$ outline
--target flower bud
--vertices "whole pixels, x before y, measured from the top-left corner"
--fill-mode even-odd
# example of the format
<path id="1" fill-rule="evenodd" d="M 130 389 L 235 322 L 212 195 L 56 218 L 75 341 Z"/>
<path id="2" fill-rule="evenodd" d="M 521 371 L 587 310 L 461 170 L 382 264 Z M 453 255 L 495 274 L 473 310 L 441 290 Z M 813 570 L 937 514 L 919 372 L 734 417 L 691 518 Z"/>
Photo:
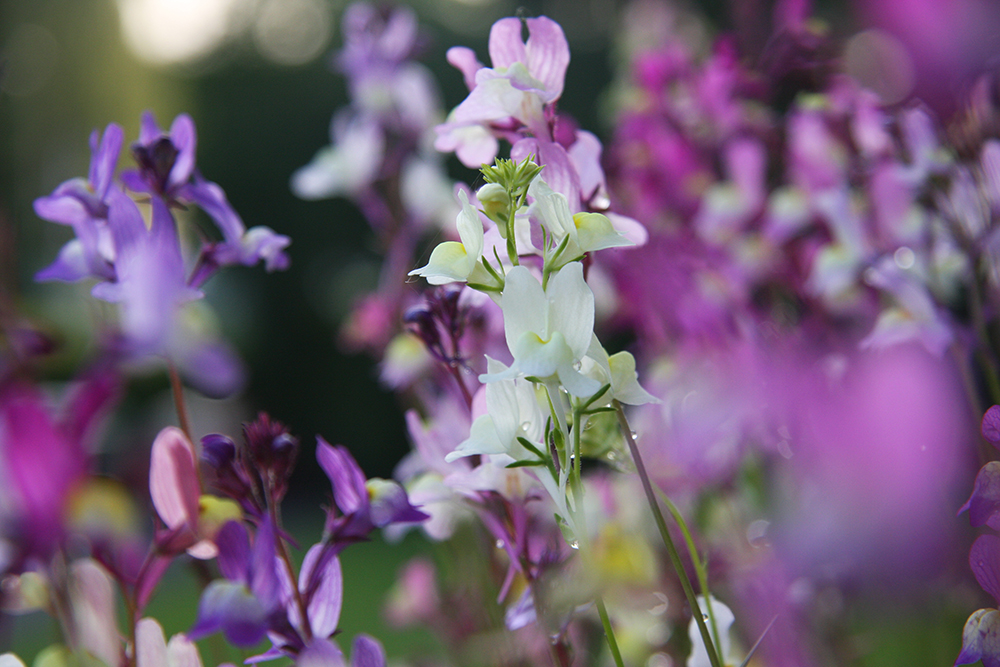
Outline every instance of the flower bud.
<path id="1" fill-rule="evenodd" d="M 497 183 L 487 183 L 478 190 L 477 196 L 483 208 L 483 212 L 492 220 L 497 223 L 502 235 L 506 232 L 507 219 L 506 218 L 510 202 L 510 197 L 505 187 Z"/>

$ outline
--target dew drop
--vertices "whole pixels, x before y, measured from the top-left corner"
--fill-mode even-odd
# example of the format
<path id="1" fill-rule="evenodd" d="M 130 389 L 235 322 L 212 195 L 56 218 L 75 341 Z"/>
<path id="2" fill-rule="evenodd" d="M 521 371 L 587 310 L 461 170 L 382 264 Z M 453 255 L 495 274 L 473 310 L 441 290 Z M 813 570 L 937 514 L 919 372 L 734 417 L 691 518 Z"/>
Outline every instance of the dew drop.
<path id="1" fill-rule="evenodd" d="M 505 541 L 501 539 L 497 539 L 495 543 L 496 548 L 499 549 L 503 549 L 505 546 Z"/>
<path id="2" fill-rule="evenodd" d="M 579 543 L 577 540 L 573 540 L 569 542 L 570 549 L 571 548 L 575 550 L 579 549 Z"/>
<path id="3" fill-rule="evenodd" d="M 709 615 L 706 613 L 702 613 L 702 617 L 703 621 L 709 621 Z"/>

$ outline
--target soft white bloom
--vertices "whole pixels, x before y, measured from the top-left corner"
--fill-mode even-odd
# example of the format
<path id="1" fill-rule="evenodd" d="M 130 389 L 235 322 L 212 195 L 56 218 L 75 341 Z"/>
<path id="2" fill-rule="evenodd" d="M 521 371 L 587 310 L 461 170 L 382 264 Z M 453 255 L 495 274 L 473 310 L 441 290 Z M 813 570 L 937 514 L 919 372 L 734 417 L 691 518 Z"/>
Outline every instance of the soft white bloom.
<path id="1" fill-rule="evenodd" d="M 320 149 L 309 164 L 297 170 L 291 177 L 291 190 L 301 199 L 314 200 L 356 194 L 374 181 L 382 164 L 385 146 L 385 138 L 380 124 L 375 116 L 367 115 L 352 116 L 338 113 L 331 123 L 331 144 Z"/>
<path id="2" fill-rule="evenodd" d="M 455 220 L 461 242 L 447 241 L 438 245 L 432 252 L 427 265 L 411 271 L 409 275 L 418 275 L 424 277 L 430 284 L 439 285 L 454 282 L 466 282 L 470 281 L 487 283 L 491 282 L 491 278 L 480 263 L 484 247 L 484 234 L 482 222 L 476 209 L 470 204 L 464 191 L 460 191 L 459 195 L 462 202 L 462 209 Z"/>
<path id="3" fill-rule="evenodd" d="M 512 366 L 505 371 L 496 374 L 488 373 L 479 377 L 482 382 L 493 382 L 521 375 L 536 377 L 543 380 L 555 378 L 572 394 L 579 397 L 588 397 L 602 387 L 599 382 L 582 374 L 576 367 L 586 354 L 593 336 L 594 312 L 594 296 L 583 277 L 582 263 L 572 262 L 553 275 L 545 289 L 526 267 L 518 266 L 508 271 L 501 301 L 507 345 L 514 358 Z"/>
<path id="4" fill-rule="evenodd" d="M 530 214 L 541 222 L 552 236 L 555 246 L 559 245 L 566 236 L 570 238 L 563 257 L 574 259 L 588 252 L 609 248 L 633 245 L 633 243 L 617 231 L 607 217 L 599 213 L 580 212 L 575 215 L 571 214 L 567 198 L 562 194 L 556 192 L 540 178 L 536 178 L 529 187 L 529 194 L 534 200 Z"/>
<path id="5" fill-rule="evenodd" d="M 622 403 L 632 405 L 640 405 L 660 402 L 657 398 L 648 392 L 639 384 L 635 359 L 628 351 L 622 351 L 609 356 L 594 334 L 586 357 L 583 361 L 582 369 L 587 375 L 604 384 L 610 384 L 610 388 L 597 404 L 606 404 L 615 399 Z"/>
<path id="6" fill-rule="evenodd" d="M 486 412 L 476 418 L 471 427 L 470 434 L 454 451 L 447 455 L 446 461 L 453 461 L 458 458 L 475 454 L 486 455 L 506 454 L 516 460 L 524 457 L 525 449 L 516 439 L 521 436 L 534 443 L 541 443 L 544 435 L 544 419 L 531 384 L 522 380 L 506 379 L 484 385 Z M 503 364 L 487 356 L 487 369 L 490 374 L 500 375 L 509 369 Z"/>

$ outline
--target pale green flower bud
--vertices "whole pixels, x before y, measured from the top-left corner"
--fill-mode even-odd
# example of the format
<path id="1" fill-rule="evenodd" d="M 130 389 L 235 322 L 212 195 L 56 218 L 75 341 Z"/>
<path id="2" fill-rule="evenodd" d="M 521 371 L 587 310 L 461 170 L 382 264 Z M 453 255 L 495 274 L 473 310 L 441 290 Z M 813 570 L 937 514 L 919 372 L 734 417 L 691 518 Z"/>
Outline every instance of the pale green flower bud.
<path id="1" fill-rule="evenodd" d="M 496 183 L 487 183 L 478 190 L 477 196 L 483 208 L 484 213 L 492 220 L 496 222 L 501 231 L 501 235 L 505 237 L 506 227 L 508 222 L 507 217 L 510 201 L 510 197 L 505 187 Z"/>

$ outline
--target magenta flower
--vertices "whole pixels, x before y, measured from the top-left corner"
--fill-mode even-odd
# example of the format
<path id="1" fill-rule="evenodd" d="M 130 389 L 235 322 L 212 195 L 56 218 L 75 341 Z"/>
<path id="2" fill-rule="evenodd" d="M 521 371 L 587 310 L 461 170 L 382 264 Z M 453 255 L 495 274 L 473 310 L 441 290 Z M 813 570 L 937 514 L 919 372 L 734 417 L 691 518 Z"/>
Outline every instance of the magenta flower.
<path id="1" fill-rule="evenodd" d="M 66 504 L 74 488 L 86 478 L 90 459 L 87 446 L 96 422 L 118 395 L 119 377 L 107 368 L 100 368 L 89 374 L 75 387 L 62 407 L 62 418 L 55 418 L 48 402 L 37 388 L 25 381 L 15 380 L 0 386 L 0 476 L 3 482 L 2 496 L 4 504 L 1 524 L 18 547 L 14 560 L 15 564 L 31 557 L 48 558 L 65 536 Z"/>

